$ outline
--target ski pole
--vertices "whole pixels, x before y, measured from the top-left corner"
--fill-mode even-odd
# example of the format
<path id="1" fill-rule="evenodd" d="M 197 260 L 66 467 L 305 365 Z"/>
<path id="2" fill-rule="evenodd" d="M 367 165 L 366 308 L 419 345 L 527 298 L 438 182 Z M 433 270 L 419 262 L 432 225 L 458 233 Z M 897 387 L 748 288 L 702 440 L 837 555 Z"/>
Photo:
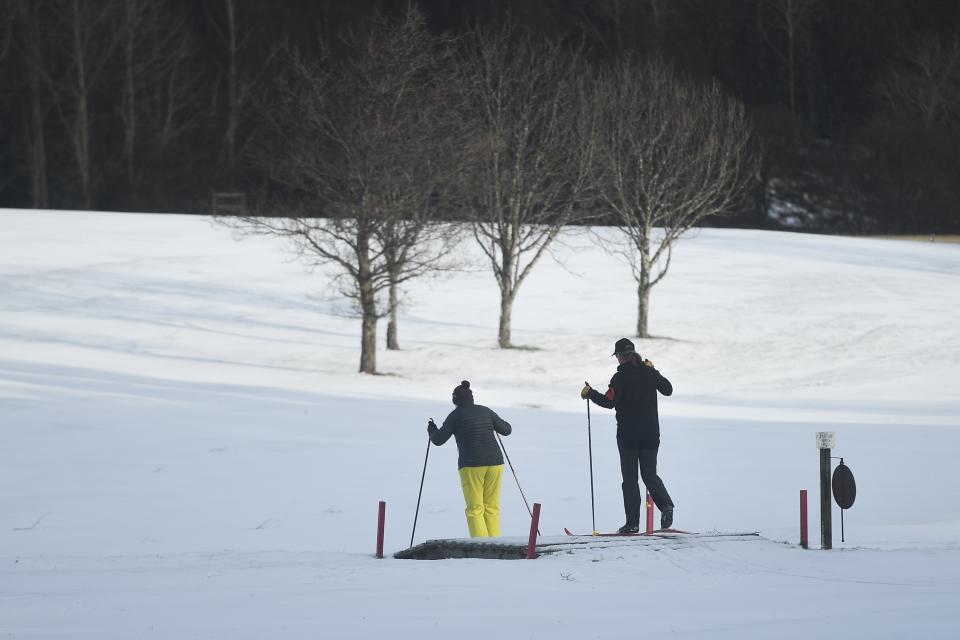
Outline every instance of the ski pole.
<path id="1" fill-rule="evenodd" d="M 594 481 L 592 458 L 592 439 L 591 428 L 590 405 L 590 401 L 588 397 L 586 400 L 587 412 L 588 436 L 588 446 L 589 458 L 590 478 L 591 500 L 592 531 L 595 535 L 597 531 L 595 523 Z"/>
<path id="2" fill-rule="evenodd" d="M 418 492 L 418 497 L 413 525 L 413 529 L 411 534 L 410 547 L 412 547 L 413 543 L 419 508 L 421 499 L 428 459 L 431 441 L 428 435 L 428 441 L 425 458 L 419 494 Z"/>
<path id="3" fill-rule="evenodd" d="M 496 436 L 502 450 L 506 458 L 514 477 L 531 519 L 533 518 L 533 514 L 520 484 L 516 473 L 507 453 L 499 434 L 495 433 Z M 538 535 L 543 535 L 537 529 Z"/>

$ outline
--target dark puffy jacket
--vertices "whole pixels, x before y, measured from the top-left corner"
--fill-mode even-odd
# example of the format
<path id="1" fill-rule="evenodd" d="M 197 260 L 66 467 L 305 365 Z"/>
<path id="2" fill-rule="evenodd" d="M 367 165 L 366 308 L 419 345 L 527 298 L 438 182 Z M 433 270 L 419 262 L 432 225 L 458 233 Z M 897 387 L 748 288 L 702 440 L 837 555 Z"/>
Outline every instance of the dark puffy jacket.
<path id="1" fill-rule="evenodd" d="M 654 368 L 646 365 L 628 362 L 619 366 L 611 380 L 606 394 L 601 394 L 594 389 L 590 390 L 589 399 L 599 406 L 616 409 L 617 438 L 626 444 L 631 445 L 658 443 L 660 436 L 657 403 L 657 391 L 668 397 L 673 391 L 672 384 Z"/>
<path id="2" fill-rule="evenodd" d="M 498 444 L 494 435 L 494 431 L 507 437 L 512 431 L 511 425 L 498 416 L 495 412 L 485 406 L 473 404 L 464 404 L 453 410 L 446 418 L 441 428 L 428 428 L 431 441 L 437 445 L 442 445 L 453 435 L 456 441 L 459 454 L 458 459 L 458 468 L 469 467 L 502 465 L 504 461 Z"/>

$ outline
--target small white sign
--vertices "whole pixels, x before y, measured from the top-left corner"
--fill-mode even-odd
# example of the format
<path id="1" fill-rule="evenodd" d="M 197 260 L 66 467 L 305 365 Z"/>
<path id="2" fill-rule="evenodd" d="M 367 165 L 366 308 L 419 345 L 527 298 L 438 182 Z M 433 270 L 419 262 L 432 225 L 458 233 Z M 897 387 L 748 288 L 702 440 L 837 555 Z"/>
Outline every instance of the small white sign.
<path id="1" fill-rule="evenodd" d="M 818 449 L 830 449 L 834 448 L 835 436 L 834 432 L 817 432 L 816 437 Z"/>

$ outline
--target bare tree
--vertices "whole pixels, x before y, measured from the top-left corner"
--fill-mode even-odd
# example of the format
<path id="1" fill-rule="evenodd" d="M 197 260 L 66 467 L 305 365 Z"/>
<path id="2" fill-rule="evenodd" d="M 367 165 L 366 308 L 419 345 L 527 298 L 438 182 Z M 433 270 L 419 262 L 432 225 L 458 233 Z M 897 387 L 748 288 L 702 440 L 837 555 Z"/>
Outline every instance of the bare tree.
<path id="1" fill-rule="evenodd" d="M 600 202 L 614 212 L 629 241 L 627 253 L 638 288 L 637 337 L 648 338 L 649 291 L 666 276 L 674 243 L 687 231 L 709 216 L 726 212 L 745 194 L 756 168 L 756 156 L 752 150 L 750 129 L 741 104 L 724 95 L 715 82 L 702 87 L 677 74 L 661 61 L 640 62 L 627 59 L 598 74 L 595 111 L 600 122 L 597 158 L 597 184 Z"/>
<path id="2" fill-rule="evenodd" d="M 508 27 L 496 32 L 475 31 L 468 39 L 458 72 L 470 106 L 464 119 L 470 123 L 472 140 L 464 159 L 468 183 L 464 186 L 465 204 L 473 219 L 473 235 L 491 266 L 500 291 L 499 347 L 512 348 L 511 327 L 512 309 L 521 285 L 562 228 L 578 216 L 577 205 L 588 187 L 593 136 L 587 134 L 591 120 L 584 111 L 583 71 L 579 55 L 558 45 L 537 44 Z"/>
<path id="3" fill-rule="evenodd" d="M 361 320 L 360 372 L 376 374 L 376 336 L 378 319 L 395 306 L 401 284 L 442 265 L 452 240 L 446 226 L 432 222 L 454 168 L 447 154 L 451 140 L 442 134 L 451 131 L 454 111 L 444 108 L 447 78 L 441 64 L 445 57 L 443 45 L 429 34 L 422 15 L 413 8 L 395 22 L 378 15 L 369 29 L 344 40 L 351 53 L 345 61 L 312 63 L 293 53 L 288 59 L 289 70 L 262 111 L 273 133 L 257 160 L 274 182 L 299 196 L 299 214 L 289 202 L 276 209 L 282 217 L 247 218 L 239 222 L 245 231 L 286 237 L 309 265 L 334 265 L 341 292 L 355 303 Z M 390 290 L 394 304 L 385 306 L 381 295 Z"/>
<path id="4" fill-rule="evenodd" d="M 219 19 L 210 15 L 210 23 L 225 47 L 226 63 L 224 71 L 225 81 L 225 123 L 223 140 L 227 166 L 231 179 L 235 178 L 237 168 L 247 140 L 240 135 L 241 126 L 250 114 L 252 101 L 260 80 L 271 67 L 270 63 L 276 54 L 275 49 L 262 54 L 258 60 L 254 57 L 259 54 L 253 50 L 253 38 L 257 31 L 257 26 L 246 21 L 238 11 L 237 0 L 222 0 L 223 14 Z"/>
<path id="5" fill-rule="evenodd" d="M 459 226 L 437 220 L 431 203 L 423 203 L 417 210 L 409 210 L 407 218 L 396 215 L 385 217 L 377 232 L 382 247 L 388 282 L 388 297 L 386 305 L 387 324 L 386 345 L 388 350 L 399 350 L 399 325 L 397 316 L 401 300 L 401 290 L 404 282 L 427 273 L 451 270 L 459 266 L 459 262 L 453 257 L 455 248 L 460 240 Z M 405 209 L 399 207 L 392 210 L 399 213 Z"/>
<path id="6" fill-rule="evenodd" d="M 40 11 L 45 8 L 45 3 L 40 0 L 18 0 L 10 13 L 5 13 L 8 24 L 12 29 L 10 43 L 17 52 L 29 90 L 27 125 L 25 129 L 28 157 L 27 164 L 30 176 L 31 205 L 35 208 L 46 208 L 50 206 L 47 171 L 47 115 L 52 106 L 52 99 L 48 87 L 45 49 L 49 36 L 41 27 Z"/>
<path id="7" fill-rule="evenodd" d="M 196 50 L 181 16 L 174 14 L 163 0 L 123 0 L 123 75 L 120 116 L 123 126 L 124 158 L 128 187 L 133 204 L 137 205 L 143 177 L 144 150 L 149 149 L 152 155 L 162 155 L 166 148 L 196 120 L 191 108 L 198 86 L 198 76 L 191 71 L 190 60 Z"/>
<path id="8" fill-rule="evenodd" d="M 5 61 L 12 47 L 12 34 L 15 14 L 11 11 L 0 14 L 0 112 L 4 112 L 8 109 L 9 99 L 8 89 L 13 83 L 11 69 L 13 65 L 6 65 Z M 5 160 L 6 150 L 10 145 L 6 143 L 9 133 L 5 123 L 0 122 L 0 143 L 4 148 L 0 150 L 0 161 Z M 6 172 L 7 176 L 0 178 L 0 194 L 6 187 L 13 179 L 10 172 Z M 10 7 L 15 10 L 16 6 Z"/>
<path id="9" fill-rule="evenodd" d="M 120 41 L 118 0 L 57 0 L 49 5 L 50 14 L 54 19 L 52 27 L 62 34 L 54 44 L 65 61 L 69 73 L 59 79 L 46 75 L 53 91 L 68 94 L 69 104 L 60 99 L 57 104 L 68 132 L 80 182 L 82 205 L 89 209 L 92 205 L 94 174 L 95 169 L 92 151 L 93 121 L 92 98 Z"/>
<path id="10" fill-rule="evenodd" d="M 927 128 L 950 121 L 960 122 L 960 36 L 954 35 L 950 38 L 934 34 L 924 34 L 901 46 L 902 62 L 885 73 L 877 83 L 877 92 L 888 111 Z"/>
<path id="11" fill-rule="evenodd" d="M 237 63 L 239 51 L 249 36 L 248 32 L 241 34 L 238 25 L 234 0 L 224 0 L 227 14 L 226 27 L 224 38 L 227 44 L 228 55 L 227 78 L 227 123 L 225 133 L 225 141 L 228 167 L 233 171 L 236 165 L 236 137 L 239 124 L 241 108 L 246 101 L 246 92 L 240 85 L 238 79 Z"/>
<path id="12" fill-rule="evenodd" d="M 785 69 L 788 94 L 788 102 L 791 112 L 797 113 L 797 93 L 798 57 L 801 53 L 800 48 L 807 42 L 803 35 L 808 31 L 809 19 L 818 0 L 759 0 L 757 18 L 757 23 L 761 33 L 781 60 Z M 770 33 L 764 19 L 764 7 L 768 7 L 772 10 L 774 18 L 772 22 L 773 28 L 781 34 L 784 40 L 781 44 Z"/>

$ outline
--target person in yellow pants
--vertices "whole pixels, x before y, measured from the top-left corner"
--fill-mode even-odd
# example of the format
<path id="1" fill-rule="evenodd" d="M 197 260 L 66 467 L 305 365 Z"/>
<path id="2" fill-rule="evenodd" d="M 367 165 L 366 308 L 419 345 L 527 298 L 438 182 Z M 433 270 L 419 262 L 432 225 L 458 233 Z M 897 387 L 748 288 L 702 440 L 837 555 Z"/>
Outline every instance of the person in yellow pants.
<path id="1" fill-rule="evenodd" d="M 465 513 L 470 537 L 500 537 L 500 499 L 504 460 L 495 433 L 507 436 L 512 433 L 512 427 L 489 408 L 475 404 L 469 382 L 464 380 L 453 390 L 452 400 L 456 408 L 449 414 L 439 429 L 431 418 L 427 429 L 431 441 L 438 446 L 443 444 L 452 436 L 456 439 L 458 451 L 458 467 L 466 506 Z"/>
<path id="2" fill-rule="evenodd" d="M 461 484 L 466 504 L 465 513 L 468 526 L 471 537 L 500 537 L 500 499 L 503 465 L 498 465 L 475 467 L 464 467 L 459 469 Z"/>

